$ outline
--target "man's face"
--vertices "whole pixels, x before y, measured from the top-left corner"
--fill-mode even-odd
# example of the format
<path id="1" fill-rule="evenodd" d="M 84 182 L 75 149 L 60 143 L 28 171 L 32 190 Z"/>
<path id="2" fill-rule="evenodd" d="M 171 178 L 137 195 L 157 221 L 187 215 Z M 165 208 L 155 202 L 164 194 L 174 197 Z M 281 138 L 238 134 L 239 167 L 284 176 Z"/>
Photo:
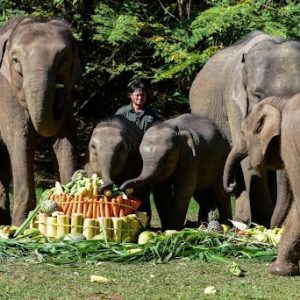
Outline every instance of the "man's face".
<path id="1" fill-rule="evenodd" d="M 137 89 L 130 93 L 131 102 L 137 106 L 143 107 L 147 99 L 147 95 L 146 92 L 140 89 Z"/>

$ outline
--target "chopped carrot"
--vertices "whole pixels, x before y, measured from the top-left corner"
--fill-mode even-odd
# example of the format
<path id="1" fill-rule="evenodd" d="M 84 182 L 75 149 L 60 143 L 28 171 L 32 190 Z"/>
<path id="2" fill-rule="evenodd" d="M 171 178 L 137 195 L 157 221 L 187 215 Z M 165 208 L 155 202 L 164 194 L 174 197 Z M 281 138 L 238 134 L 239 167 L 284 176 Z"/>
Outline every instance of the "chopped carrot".
<path id="1" fill-rule="evenodd" d="M 105 217 L 111 217 L 111 204 L 108 197 L 106 196 L 104 196 L 105 208 Z"/>
<path id="2" fill-rule="evenodd" d="M 88 206 L 88 199 L 89 198 L 85 197 L 83 199 L 83 217 L 85 218 L 87 214 Z"/>
<path id="3" fill-rule="evenodd" d="M 76 213 L 77 212 L 78 202 L 78 197 L 76 194 L 74 198 L 73 205 L 72 214 Z"/>
<path id="4" fill-rule="evenodd" d="M 131 207 L 132 207 L 134 211 L 138 209 L 141 203 L 141 201 L 139 199 L 131 197 L 130 199 Z"/>
<path id="5" fill-rule="evenodd" d="M 119 213 L 119 217 L 124 217 L 125 215 L 124 209 L 121 207 Z"/>
<path id="6" fill-rule="evenodd" d="M 122 209 L 123 200 L 122 195 L 117 195 L 116 198 L 116 215 L 118 218 L 120 211 L 121 207 Z"/>
<path id="7" fill-rule="evenodd" d="M 69 204 L 70 199 L 68 195 L 65 195 L 65 199 L 64 204 L 62 208 L 63 211 L 65 215 L 66 215 Z"/>
<path id="8" fill-rule="evenodd" d="M 78 200 L 77 213 L 83 213 L 83 196 L 81 194 L 78 196 Z"/>
<path id="9" fill-rule="evenodd" d="M 115 198 L 113 198 L 111 199 L 112 207 L 112 216 L 114 217 L 118 217 L 119 212 L 118 207 L 118 206 L 117 202 Z"/>
<path id="10" fill-rule="evenodd" d="M 96 198 L 94 197 L 92 201 L 92 218 L 95 219 L 97 218 L 97 207 Z"/>
<path id="11" fill-rule="evenodd" d="M 91 200 L 90 199 L 86 199 L 88 200 L 88 207 L 86 217 L 88 218 L 92 218 L 93 206 L 93 204 Z"/>
<path id="12" fill-rule="evenodd" d="M 66 214 L 70 216 L 72 215 L 73 208 L 74 204 L 73 201 L 74 203 L 74 198 L 71 198 L 70 201 L 67 212 Z"/>
<path id="13" fill-rule="evenodd" d="M 130 200 L 128 199 L 123 199 L 124 203 L 124 207 L 123 205 L 125 216 L 126 216 L 131 213 L 132 209 L 131 211 Z"/>
<path id="14" fill-rule="evenodd" d="M 105 205 L 103 197 L 101 197 L 100 202 L 100 216 L 103 217 L 105 216 Z"/>
<path id="15" fill-rule="evenodd" d="M 99 198 L 100 200 L 99 196 L 97 196 L 93 199 L 95 199 L 96 207 L 96 217 L 97 219 L 101 216 L 100 211 L 100 203 Z"/>

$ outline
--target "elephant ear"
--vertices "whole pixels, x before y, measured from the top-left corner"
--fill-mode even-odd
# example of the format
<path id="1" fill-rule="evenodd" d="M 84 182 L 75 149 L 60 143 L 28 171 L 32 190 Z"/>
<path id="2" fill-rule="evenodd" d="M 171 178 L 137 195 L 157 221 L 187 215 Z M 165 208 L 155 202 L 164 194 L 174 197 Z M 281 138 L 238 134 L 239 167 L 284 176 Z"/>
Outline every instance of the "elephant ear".
<path id="1" fill-rule="evenodd" d="M 236 104 L 239 108 L 243 119 L 245 118 L 248 112 L 248 97 L 245 85 L 244 84 L 244 69 L 245 53 L 244 53 L 235 72 L 236 76 L 234 80 L 232 99 Z"/>
<path id="2" fill-rule="evenodd" d="M 236 103 L 240 110 L 242 115 L 243 120 L 247 116 L 249 107 L 247 91 L 246 92 L 245 79 L 244 81 L 245 75 L 245 61 L 248 54 L 252 50 L 254 46 L 266 40 L 278 40 L 277 38 L 261 32 L 254 32 L 253 38 L 246 43 L 243 47 L 239 55 L 239 60 L 234 70 L 234 77 L 233 79 L 234 83 L 232 95 L 232 100 Z"/>
<path id="3" fill-rule="evenodd" d="M 13 32 L 17 27 L 25 18 L 23 17 L 15 17 L 8 22 L 1 28 L 0 33 L 0 67 L 1 69 L 2 65 L 6 49 L 7 42 Z"/>
<path id="4" fill-rule="evenodd" d="M 191 157 L 194 157 L 196 156 L 196 150 L 195 133 L 193 134 L 192 130 L 180 129 L 178 133 L 178 134 L 180 137 L 182 142 L 188 146 L 192 153 L 192 156 L 190 154 L 184 146 L 181 156 L 180 162 L 183 166 Z"/>
<path id="5" fill-rule="evenodd" d="M 83 70 L 82 69 L 82 56 L 80 53 L 78 42 L 77 42 L 72 33 L 72 29 L 70 24 L 67 22 L 63 20 L 57 19 L 53 19 L 49 21 L 49 24 L 56 26 L 61 28 L 69 33 L 72 40 L 73 54 L 72 76 L 72 82 L 75 83 L 80 79 Z"/>
<path id="6" fill-rule="evenodd" d="M 281 118 L 281 114 L 279 110 L 273 106 L 268 104 L 267 104 L 263 106 L 263 108 L 262 112 L 255 125 L 254 129 L 254 133 L 258 135 L 261 144 L 262 150 L 262 154 L 265 155 L 268 147 L 272 139 L 280 134 Z"/>

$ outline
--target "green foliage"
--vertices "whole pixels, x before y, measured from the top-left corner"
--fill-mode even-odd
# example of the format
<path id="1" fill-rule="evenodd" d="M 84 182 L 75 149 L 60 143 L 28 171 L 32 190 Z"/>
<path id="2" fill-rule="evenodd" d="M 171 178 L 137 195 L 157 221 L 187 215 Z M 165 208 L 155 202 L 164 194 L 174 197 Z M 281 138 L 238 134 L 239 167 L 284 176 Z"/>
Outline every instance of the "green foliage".
<path id="1" fill-rule="evenodd" d="M 150 83 L 157 109 L 162 116 L 166 117 L 188 111 L 187 95 L 191 83 L 196 74 L 212 55 L 221 49 L 233 43 L 249 32 L 259 30 L 286 38 L 298 38 L 300 34 L 300 5 L 298 1 L 252 0 L 225 0 L 187 1 L 158 1 L 134 0 L 122 1 L 113 0 L 95 1 L 73 0 L 54 0 L 36 1 L 23 0 L 15 1 L 5 0 L 0 3 L 0 23 L 5 22 L 10 16 L 31 14 L 63 17 L 72 24 L 74 33 L 80 44 L 85 64 L 85 71 L 78 87 L 76 107 L 76 115 L 80 118 L 97 119 L 114 113 L 118 107 L 128 102 L 127 87 L 134 79 L 144 79 Z"/>

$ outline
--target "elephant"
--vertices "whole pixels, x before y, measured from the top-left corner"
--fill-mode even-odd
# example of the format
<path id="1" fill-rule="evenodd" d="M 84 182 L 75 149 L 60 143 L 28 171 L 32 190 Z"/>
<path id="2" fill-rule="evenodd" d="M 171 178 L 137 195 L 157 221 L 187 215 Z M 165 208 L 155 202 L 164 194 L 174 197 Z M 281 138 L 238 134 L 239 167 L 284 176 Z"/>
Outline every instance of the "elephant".
<path id="1" fill-rule="evenodd" d="M 73 96 L 74 84 L 79 80 L 82 70 L 78 46 L 71 32 L 70 25 L 63 20 L 28 17 L 17 17 L 10 20 L 0 31 L 0 103 L 1 107 L 0 120 L 0 158 L 6 167 L 0 170 L 0 224 L 12 224 L 18 226 L 23 222 L 30 210 L 34 209 L 36 201 L 33 166 L 34 162 L 34 156 L 37 146 L 43 139 L 48 138 L 52 143 L 61 182 L 67 182 L 77 168 L 77 157 L 75 147 L 75 120 L 73 114 Z M 12 216 L 10 215 L 9 188 L 11 180 L 13 180 L 14 203 Z"/>
<path id="2" fill-rule="evenodd" d="M 267 96 L 288 96 L 300 92 L 300 43 L 296 41 L 285 41 L 278 37 L 256 31 L 250 33 L 238 42 L 222 50 L 209 59 L 193 81 L 189 93 L 189 101 L 192 113 L 202 115 L 211 119 L 222 128 L 231 144 L 235 145 L 241 138 L 241 123 L 253 106 Z M 249 170 L 249 161 L 246 157 L 242 163 L 240 172 L 236 179 L 240 181 L 240 190 L 236 190 L 236 202 L 235 219 L 244 222 L 252 221 L 269 227 L 276 202 L 283 203 L 287 195 L 291 195 L 284 170 L 278 172 L 262 170 Z M 274 220 L 274 224 L 279 224 L 283 216 L 279 216 L 278 220 Z"/>
<path id="3" fill-rule="evenodd" d="M 87 162 L 85 166 L 85 169 L 90 176 L 94 173 L 102 177 L 104 183 L 100 188 L 100 192 L 111 188 L 113 184 L 119 185 L 130 178 L 136 177 L 141 172 L 142 166 L 142 159 L 139 150 L 139 146 L 142 140 L 143 134 L 143 130 L 139 128 L 136 124 L 130 121 L 121 115 L 115 115 L 107 119 L 100 121 L 93 130 L 92 134 L 89 141 L 87 157 Z M 148 189 L 144 188 L 134 190 L 133 195 L 141 200 L 141 205 L 139 210 L 146 212 L 149 217 L 149 222 L 151 218 L 150 200 L 149 198 L 150 194 Z"/>
<path id="4" fill-rule="evenodd" d="M 230 150 L 230 145 L 222 131 L 211 121 L 202 117 L 187 113 L 154 125 L 145 132 L 140 147 L 140 151 L 143 162 L 143 167 L 139 176 L 126 181 L 121 185 L 119 189 L 133 188 L 153 184 L 154 201 L 160 218 L 163 229 L 181 229 L 184 225 L 189 203 L 192 196 L 200 205 L 200 212 L 199 219 L 206 222 L 209 210 L 218 208 L 221 222 L 225 223 L 232 217 L 230 195 L 226 193 L 222 185 L 222 179 L 223 169 L 227 155 Z"/>
<path id="5" fill-rule="evenodd" d="M 291 203 L 286 203 L 286 211 L 287 217 L 283 225 L 285 225 L 279 247 L 279 251 L 277 259 L 270 267 L 270 273 L 278 275 L 294 275 L 299 274 L 300 242 L 300 190 L 299 185 L 300 163 L 300 155 L 299 151 L 300 145 L 299 137 L 300 133 L 300 93 L 293 96 L 277 97 L 273 96 L 265 98 L 260 102 L 254 105 L 251 111 L 242 123 L 242 138 L 239 145 L 235 145 L 228 156 L 225 166 L 224 173 L 224 186 L 227 191 L 231 191 L 238 186 L 234 176 L 237 164 L 245 157 L 249 157 L 249 167 L 254 170 L 263 169 L 277 170 L 285 168 L 293 197 Z"/>

